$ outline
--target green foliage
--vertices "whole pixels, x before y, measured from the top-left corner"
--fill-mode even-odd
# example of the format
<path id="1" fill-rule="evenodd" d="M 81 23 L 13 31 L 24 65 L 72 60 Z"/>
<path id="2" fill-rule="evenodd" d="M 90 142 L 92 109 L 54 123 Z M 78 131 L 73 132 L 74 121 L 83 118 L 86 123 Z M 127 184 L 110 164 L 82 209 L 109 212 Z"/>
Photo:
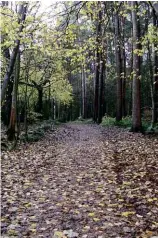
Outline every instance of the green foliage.
<path id="1" fill-rule="evenodd" d="M 102 120 L 102 121 L 101 125 L 104 126 L 114 126 L 116 121 L 116 119 L 108 116 L 104 116 Z"/>
<path id="2" fill-rule="evenodd" d="M 28 132 L 27 139 L 28 142 L 35 142 L 39 140 L 43 137 L 44 137 L 46 131 L 54 129 L 53 128 L 54 122 L 51 120 L 46 120 L 42 122 L 36 121 L 37 122 L 32 125 L 34 126 L 31 126 Z M 26 141 L 26 137 L 24 131 L 22 134 L 21 132 L 20 139 L 22 141 Z"/>
<path id="3" fill-rule="evenodd" d="M 121 121 L 117 122 L 116 123 L 116 118 L 111 117 L 107 116 L 104 116 L 101 124 L 103 126 L 117 126 L 130 129 L 132 121 L 132 118 L 129 116 L 124 117 Z M 150 122 L 146 120 L 142 120 L 142 126 L 144 131 L 148 130 L 149 126 L 150 126 Z"/>
<path id="4" fill-rule="evenodd" d="M 36 123 L 43 118 L 42 114 L 32 111 L 29 111 L 27 118 L 28 123 L 31 124 Z"/>
<path id="5" fill-rule="evenodd" d="M 147 127 L 146 132 L 148 134 L 158 134 L 158 123 L 157 123 L 153 126 L 154 125 L 149 125 L 151 126 Z"/>

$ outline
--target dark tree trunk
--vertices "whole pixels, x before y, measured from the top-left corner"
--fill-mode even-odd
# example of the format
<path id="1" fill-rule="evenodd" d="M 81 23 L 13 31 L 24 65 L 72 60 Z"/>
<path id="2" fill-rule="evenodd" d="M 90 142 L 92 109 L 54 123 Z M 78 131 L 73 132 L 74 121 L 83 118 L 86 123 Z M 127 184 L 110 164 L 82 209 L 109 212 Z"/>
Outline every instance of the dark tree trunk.
<path id="1" fill-rule="evenodd" d="M 37 107 L 37 111 L 38 113 L 42 113 L 43 103 L 43 88 L 41 87 L 39 87 L 37 88 L 38 92 L 38 98 Z"/>
<path id="2" fill-rule="evenodd" d="M 154 44 L 153 47 L 153 104 L 152 117 L 152 121 L 153 127 L 156 122 L 157 124 L 158 119 L 158 55 L 157 44 Z M 155 27 L 155 31 L 157 29 L 158 25 L 158 16 L 157 18 L 156 13 L 154 9 L 153 11 L 153 26 Z"/>
<path id="3" fill-rule="evenodd" d="M 2 120 L 6 126 L 8 126 L 10 122 L 10 115 L 11 111 L 12 97 L 13 87 L 14 77 L 12 76 L 10 81 L 8 85 L 7 91 L 6 93 L 5 102 L 2 107 Z"/>
<path id="4" fill-rule="evenodd" d="M 101 39 L 101 28 L 102 14 L 101 10 L 99 10 L 97 26 L 97 33 L 96 42 L 97 46 L 96 53 L 96 60 L 95 71 L 95 75 L 94 92 L 94 111 L 93 118 L 94 122 L 98 122 L 98 110 L 99 94 L 99 84 L 100 68 L 100 55 Z M 99 8 L 100 6 L 100 2 L 98 2 Z"/>
<path id="5" fill-rule="evenodd" d="M 139 23 L 140 25 L 139 19 L 137 13 L 137 2 L 132 1 L 132 13 L 133 31 L 133 50 L 134 54 L 133 55 L 133 83 L 132 100 L 133 98 L 132 107 L 132 126 L 131 131 L 135 132 L 142 131 L 141 112 L 141 105 L 140 86 L 141 86 L 140 81 L 140 57 L 136 51 L 140 49 L 140 34 L 139 30 L 140 28 Z"/>
<path id="6" fill-rule="evenodd" d="M 120 27 L 120 22 L 119 17 L 117 11 L 115 14 L 115 41 L 116 59 L 116 63 L 117 81 L 117 95 L 116 112 L 116 121 L 118 121 L 122 120 L 122 74 L 121 76 L 122 70 L 122 66 L 121 51 L 121 47 L 120 49 L 121 44 Z"/>
<path id="7" fill-rule="evenodd" d="M 126 60 L 125 45 L 125 31 L 124 27 L 125 23 L 125 18 L 122 17 L 122 115 L 124 118 L 127 114 L 126 107 Z"/>
<path id="8" fill-rule="evenodd" d="M 86 101 L 86 78 L 84 66 L 83 64 L 82 69 L 82 75 L 81 73 L 82 77 L 82 116 L 85 120 L 87 118 L 87 114 Z"/>
<path id="9" fill-rule="evenodd" d="M 17 101 L 18 85 L 20 73 L 20 53 L 18 52 L 16 61 L 15 74 L 14 84 L 13 89 L 12 102 L 11 107 L 10 122 L 9 127 L 7 132 L 8 140 L 15 140 L 15 142 L 17 138 L 16 137 L 17 127 L 16 129 L 17 125 Z"/>
<path id="10" fill-rule="evenodd" d="M 104 106 L 105 102 L 104 97 L 104 83 L 105 67 L 105 62 L 103 54 L 103 51 L 101 54 L 101 58 L 100 73 L 99 88 L 99 93 L 98 108 L 98 123 L 101 123 L 102 122 L 102 118 L 104 114 Z"/>

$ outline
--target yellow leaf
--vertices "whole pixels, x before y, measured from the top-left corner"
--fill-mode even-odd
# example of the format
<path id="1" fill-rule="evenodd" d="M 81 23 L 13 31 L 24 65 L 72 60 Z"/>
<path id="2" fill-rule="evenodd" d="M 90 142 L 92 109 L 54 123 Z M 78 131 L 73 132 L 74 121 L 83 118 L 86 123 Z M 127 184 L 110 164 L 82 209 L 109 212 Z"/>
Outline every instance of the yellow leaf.
<path id="1" fill-rule="evenodd" d="M 136 214 L 134 213 L 136 212 L 128 211 L 126 212 L 122 212 L 122 214 L 120 215 L 127 217 L 130 215 Z"/>
<path id="2" fill-rule="evenodd" d="M 158 222 L 153 222 L 153 225 L 154 223 L 157 227 L 158 226 Z"/>
<path id="3" fill-rule="evenodd" d="M 125 200 L 123 199 L 118 199 L 119 202 L 123 202 Z"/>
<path id="4" fill-rule="evenodd" d="M 99 203 L 98 205 L 102 207 L 104 206 L 104 203 Z"/>
<path id="5" fill-rule="evenodd" d="M 86 226 L 85 225 L 84 230 L 89 230 L 90 228 L 90 226 Z"/>
<path id="6" fill-rule="evenodd" d="M 76 215 L 77 214 L 79 214 L 81 213 L 77 210 L 75 210 Z"/>
<path id="7" fill-rule="evenodd" d="M 8 232 L 9 235 L 13 235 L 13 236 L 17 234 L 18 233 L 14 230 L 12 229 L 11 228 Z"/>
<path id="8" fill-rule="evenodd" d="M 31 228 L 34 228 L 38 225 L 36 223 L 32 223 L 31 226 Z"/>
<path id="9" fill-rule="evenodd" d="M 147 201 L 149 202 L 156 201 L 157 201 L 157 198 L 149 198 Z"/>
<path id="10" fill-rule="evenodd" d="M 28 208 L 29 207 L 31 207 L 31 203 L 26 203 L 28 204 L 23 205 Z"/>
<path id="11" fill-rule="evenodd" d="M 96 214 L 94 213 L 89 213 L 88 216 L 90 217 L 92 217 Z"/>
<path id="12" fill-rule="evenodd" d="M 112 180 L 108 180 L 109 183 L 113 183 L 113 181 Z"/>
<path id="13" fill-rule="evenodd" d="M 96 222 L 101 220 L 98 218 L 93 218 L 93 220 Z"/>
<path id="14" fill-rule="evenodd" d="M 54 233 L 54 237 L 57 238 L 64 238 L 65 237 L 63 233 L 64 232 L 57 231 Z"/>
<path id="15" fill-rule="evenodd" d="M 131 182 L 124 181 L 123 184 L 124 185 L 131 185 Z"/>

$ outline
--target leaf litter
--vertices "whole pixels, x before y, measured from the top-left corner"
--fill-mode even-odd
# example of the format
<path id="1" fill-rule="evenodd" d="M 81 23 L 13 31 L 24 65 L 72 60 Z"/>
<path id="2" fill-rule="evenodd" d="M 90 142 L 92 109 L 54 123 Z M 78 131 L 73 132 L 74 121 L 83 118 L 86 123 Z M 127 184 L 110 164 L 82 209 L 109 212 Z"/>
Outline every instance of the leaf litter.
<path id="1" fill-rule="evenodd" d="M 36 237 L 65 238 L 69 237 L 94 238 L 135 238 L 133 237 L 148 238 L 158 236 L 158 159 L 158 139 L 154 137 L 131 133 L 124 129 L 115 127 L 108 127 L 104 128 L 97 125 L 80 125 L 69 123 L 59 127 L 54 133 L 48 131 L 44 138 L 36 143 L 21 145 L 20 148 L 14 151 L 2 153 L 2 200 L 1 227 L 2 237 Z"/>

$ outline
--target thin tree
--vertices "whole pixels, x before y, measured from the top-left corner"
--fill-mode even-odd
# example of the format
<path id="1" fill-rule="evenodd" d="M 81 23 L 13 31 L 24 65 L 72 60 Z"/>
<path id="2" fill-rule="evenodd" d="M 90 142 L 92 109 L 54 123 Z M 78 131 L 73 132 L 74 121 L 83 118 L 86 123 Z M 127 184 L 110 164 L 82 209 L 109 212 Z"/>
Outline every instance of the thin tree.
<path id="1" fill-rule="evenodd" d="M 141 112 L 141 99 L 140 88 L 141 84 L 140 79 L 141 75 L 140 74 L 140 56 L 138 55 L 138 51 L 140 48 L 140 24 L 138 14 L 138 3 L 133 1 L 132 3 L 131 1 L 132 10 L 132 14 L 133 32 L 133 74 L 132 99 L 132 126 L 131 131 L 135 132 L 142 131 Z"/>
<path id="2" fill-rule="evenodd" d="M 99 93 L 99 85 L 100 69 L 100 55 L 101 39 L 101 30 L 102 14 L 101 5 L 99 1 L 98 4 L 98 5 L 100 9 L 99 9 L 97 25 L 96 38 L 96 54 L 95 71 L 95 75 L 94 92 L 94 111 L 93 118 L 94 122 L 97 122 L 98 120 L 98 109 Z"/>
<path id="3" fill-rule="evenodd" d="M 117 95 L 116 112 L 116 121 L 118 121 L 122 120 L 122 66 L 121 49 L 121 40 L 120 29 L 121 31 L 120 25 L 120 21 L 118 13 L 118 10 L 116 10 L 115 15 L 115 42 L 116 60 L 116 64 L 117 82 Z"/>

